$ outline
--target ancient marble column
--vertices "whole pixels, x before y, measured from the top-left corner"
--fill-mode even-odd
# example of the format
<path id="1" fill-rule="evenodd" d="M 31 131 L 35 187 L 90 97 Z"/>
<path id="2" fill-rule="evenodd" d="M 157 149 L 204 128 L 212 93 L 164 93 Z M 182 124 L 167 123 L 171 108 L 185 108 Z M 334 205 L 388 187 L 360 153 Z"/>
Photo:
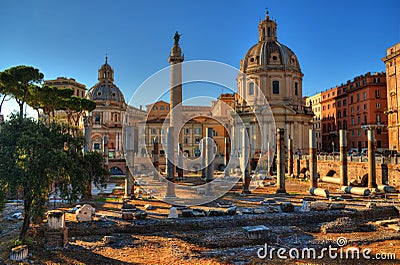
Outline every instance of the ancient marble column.
<path id="1" fill-rule="evenodd" d="M 133 181 L 132 175 L 130 171 L 130 169 L 134 170 L 134 134 L 133 127 L 129 125 L 125 127 L 125 149 L 126 169 L 125 188 L 125 192 L 124 197 L 129 199 L 132 195 L 132 191 Z"/>
<path id="2" fill-rule="evenodd" d="M 368 136 L 368 188 L 375 188 L 377 187 L 376 180 L 376 171 L 374 143 L 374 131 L 371 127 L 367 130 Z"/>
<path id="3" fill-rule="evenodd" d="M 293 140 L 290 138 L 288 138 L 288 174 L 290 177 L 293 173 Z"/>
<path id="4" fill-rule="evenodd" d="M 243 127 L 242 132 L 242 148 L 241 146 L 242 152 L 242 182 L 243 184 L 242 189 L 242 193 L 245 194 L 249 194 L 251 193 L 249 189 L 250 185 L 250 180 L 249 164 L 250 154 L 249 149 L 250 151 L 249 140 L 249 136 L 247 128 Z"/>
<path id="5" fill-rule="evenodd" d="M 214 149 L 212 136 L 213 128 L 207 128 L 206 131 L 206 140 L 207 138 L 206 145 L 206 181 L 207 183 L 212 181 L 214 178 L 214 152 L 213 148 Z"/>

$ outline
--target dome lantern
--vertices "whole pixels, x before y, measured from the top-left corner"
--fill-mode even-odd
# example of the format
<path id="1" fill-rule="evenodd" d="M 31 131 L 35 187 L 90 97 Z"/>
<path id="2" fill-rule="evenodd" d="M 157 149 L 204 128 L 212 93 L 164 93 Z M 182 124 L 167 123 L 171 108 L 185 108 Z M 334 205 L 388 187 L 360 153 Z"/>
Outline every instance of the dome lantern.
<path id="1" fill-rule="evenodd" d="M 265 20 L 264 20 L 260 22 L 258 27 L 259 33 L 259 42 L 266 41 L 277 41 L 277 23 L 269 18 L 269 13 L 267 10 L 266 15 Z"/>
<path id="2" fill-rule="evenodd" d="M 107 82 L 111 83 L 114 82 L 114 72 L 110 65 L 108 63 L 108 56 L 106 53 L 105 65 L 104 63 L 98 71 L 98 81 L 101 82 Z"/>

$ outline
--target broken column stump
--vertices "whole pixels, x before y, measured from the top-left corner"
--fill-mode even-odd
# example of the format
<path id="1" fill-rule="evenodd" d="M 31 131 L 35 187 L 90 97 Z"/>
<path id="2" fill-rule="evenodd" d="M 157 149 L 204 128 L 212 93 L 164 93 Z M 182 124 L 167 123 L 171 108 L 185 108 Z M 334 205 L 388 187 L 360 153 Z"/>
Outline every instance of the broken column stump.
<path id="1" fill-rule="evenodd" d="M 12 248 L 10 256 L 10 260 L 15 261 L 20 261 L 26 259 L 28 256 L 28 246 L 26 245 L 22 245 L 17 247 Z"/>
<path id="2" fill-rule="evenodd" d="M 259 225 L 257 226 L 248 226 L 242 227 L 246 232 L 248 239 L 260 239 L 265 238 L 270 236 L 271 230 L 271 229 L 263 225 Z"/>

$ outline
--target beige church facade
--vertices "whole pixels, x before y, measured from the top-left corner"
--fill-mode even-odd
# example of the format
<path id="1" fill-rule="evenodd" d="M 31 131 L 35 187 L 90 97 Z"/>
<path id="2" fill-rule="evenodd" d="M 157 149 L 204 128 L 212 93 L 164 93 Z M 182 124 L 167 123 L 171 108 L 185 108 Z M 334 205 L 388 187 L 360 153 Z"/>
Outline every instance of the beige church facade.
<path id="1" fill-rule="evenodd" d="M 278 42 L 277 33 L 277 25 L 275 21 L 269 18 L 268 11 L 264 20 L 260 21 L 258 28 L 258 42 L 249 49 L 240 63 L 241 74 L 237 76 L 238 93 L 240 97 L 237 108 L 240 117 L 243 121 L 250 135 L 250 144 L 252 156 L 261 150 L 266 150 L 267 146 L 267 142 L 272 142 L 275 138 L 271 136 L 270 125 L 271 120 L 267 114 L 262 116 L 265 120 L 257 122 L 252 112 L 261 112 L 265 111 L 265 103 L 263 95 L 268 103 L 272 112 L 276 128 L 283 128 L 285 131 L 285 145 L 287 146 L 288 138 L 293 139 L 293 150 L 299 150 L 303 153 L 308 153 L 309 147 L 309 130 L 312 126 L 313 111 L 311 107 L 306 107 L 302 95 L 302 82 L 303 74 L 297 57 L 291 49 L 284 45 Z M 261 140 L 261 130 L 265 133 Z"/>

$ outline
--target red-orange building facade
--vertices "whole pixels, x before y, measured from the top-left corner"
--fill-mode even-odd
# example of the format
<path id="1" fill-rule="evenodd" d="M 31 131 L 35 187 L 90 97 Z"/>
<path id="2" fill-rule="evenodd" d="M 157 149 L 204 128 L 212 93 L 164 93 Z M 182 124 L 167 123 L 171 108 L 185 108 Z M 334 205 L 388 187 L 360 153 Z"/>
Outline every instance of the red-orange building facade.
<path id="1" fill-rule="evenodd" d="M 331 152 L 333 148 L 338 151 L 339 145 L 338 130 L 343 129 L 348 130 L 347 139 L 347 143 L 348 149 L 354 148 L 360 151 L 364 148 L 367 148 L 367 137 L 366 132 L 360 127 L 369 124 L 381 124 L 385 125 L 384 130 L 377 130 L 375 134 L 375 144 L 376 148 L 389 148 L 387 129 L 388 120 L 384 112 L 387 107 L 386 76 L 384 72 L 371 74 L 369 73 L 356 77 L 352 80 L 346 83 L 321 93 L 321 105 L 322 133 L 323 137 L 322 142 L 322 150 Z"/>
<path id="2" fill-rule="evenodd" d="M 335 98 L 337 95 L 337 87 L 321 93 L 321 115 L 322 137 L 322 150 L 328 151 L 332 151 L 334 149 L 338 149 L 338 135 L 336 119 L 336 105 Z"/>

